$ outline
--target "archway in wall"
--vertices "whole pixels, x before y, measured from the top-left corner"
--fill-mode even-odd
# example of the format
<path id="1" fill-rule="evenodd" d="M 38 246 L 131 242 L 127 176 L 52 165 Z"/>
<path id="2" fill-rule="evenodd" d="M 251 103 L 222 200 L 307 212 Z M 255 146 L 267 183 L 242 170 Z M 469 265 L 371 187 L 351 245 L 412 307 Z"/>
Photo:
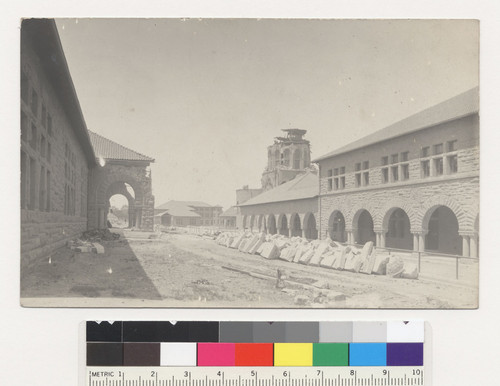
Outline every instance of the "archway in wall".
<path id="1" fill-rule="evenodd" d="M 297 213 L 293 213 L 295 214 L 292 214 L 290 222 L 291 223 L 292 233 L 292 237 L 298 237 L 296 236 L 302 237 L 302 230 L 300 217 Z"/>
<path id="2" fill-rule="evenodd" d="M 376 242 L 376 236 L 373 227 L 373 220 L 371 214 L 367 210 L 363 210 L 359 215 L 357 223 L 357 234 L 356 243 L 360 244 L 364 244 L 369 241 Z"/>
<path id="3" fill-rule="evenodd" d="M 347 239 L 345 229 L 345 219 L 343 215 L 340 211 L 336 210 L 330 215 L 329 220 L 328 227 L 329 235 L 332 240 L 342 242 L 346 242 Z"/>
<path id="4" fill-rule="evenodd" d="M 106 192 L 106 207 L 104 219 L 104 227 L 129 228 L 136 226 L 137 220 L 137 213 L 135 203 L 135 192 L 131 185 L 122 181 L 116 181 L 110 184 Z"/>
<path id="5" fill-rule="evenodd" d="M 295 149 L 293 153 L 293 169 L 298 169 L 302 168 L 300 166 L 301 156 L 300 151 L 299 149 Z"/>
<path id="6" fill-rule="evenodd" d="M 250 230 L 252 230 L 254 226 L 255 222 L 255 217 L 253 214 L 250 218 L 249 226 Z"/>
<path id="7" fill-rule="evenodd" d="M 316 220 L 313 214 L 311 213 L 307 213 L 304 218 L 304 234 L 305 238 L 310 239 L 317 239 L 318 237 L 318 233 L 316 227 Z"/>
<path id="8" fill-rule="evenodd" d="M 413 237 L 410 231 L 411 227 L 409 218 L 406 212 L 400 208 L 394 208 L 386 214 L 388 218 L 385 246 L 393 248 L 412 250 L 413 248 Z"/>
<path id="9" fill-rule="evenodd" d="M 431 208 L 424 218 L 424 222 L 428 217 L 428 223 L 423 225 L 423 229 L 427 228 L 428 232 L 425 238 L 425 250 L 457 255 L 462 255 L 462 244 L 460 235 L 458 233 L 458 221 L 454 212 L 449 208 L 445 206 L 439 206 L 434 208 Z"/>
<path id="10" fill-rule="evenodd" d="M 288 236 L 288 224 L 286 215 L 283 214 L 279 216 L 278 225 L 279 223 L 279 229 L 278 231 L 280 235 Z"/>
<path id="11" fill-rule="evenodd" d="M 258 221 L 258 231 L 261 232 L 263 231 L 263 226 L 264 222 L 263 220 L 264 216 L 260 215 L 259 214 Z"/>
<path id="12" fill-rule="evenodd" d="M 277 233 L 276 220 L 274 216 L 275 215 L 270 215 L 268 221 L 268 225 L 267 230 L 268 228 L 268 233 L 273 235 Z"/>
<path id="13" fill-rule="evenodd" d="M 247 227 L 247 217 L 248 216 L 244 215 L 242 221 L 242 225 L 243 229 L 246 229 Z"/>

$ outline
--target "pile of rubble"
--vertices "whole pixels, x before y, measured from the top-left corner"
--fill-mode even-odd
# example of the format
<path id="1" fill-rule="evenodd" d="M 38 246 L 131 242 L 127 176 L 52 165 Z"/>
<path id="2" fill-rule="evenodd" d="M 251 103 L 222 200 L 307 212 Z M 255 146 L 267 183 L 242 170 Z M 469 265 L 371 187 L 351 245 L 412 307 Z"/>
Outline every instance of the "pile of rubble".
<path id="1" fill-rule="evenodd" d="M 107 229 L 97 229 L 85 231 L 82 235 L 81 239 L 84 241 L 96 242 L 105 241 L 109 241 L 116 240 L 120 238 L 120 236 L 118 233 L 114 233 L 110 231 L 110 230 L 106 228 Z"/>
<path id="2" fill-rule="evenodd" d="M 385 251 L 381 251 L 374 248 L 373 242 L 367 242 L 361 249 L 354 246 L 344 246 L 328 238 L 324 240 L 314 240 L 310 241 L 301 237 L 295 237 L 289 238 L 282 235 L 270 235 L 262 233 L 257 234 L 248 232 L 223 232 L 215 239 L 218 244 L 250 254 L 258 254 L 267 259 L 279 259 L 295 263 L 339 270 L 344 270 L 358 273 L 384 275 L 413 279 L 418 279 L 418 270 L 416 265 L 405 263 L 402 257 Z"/>

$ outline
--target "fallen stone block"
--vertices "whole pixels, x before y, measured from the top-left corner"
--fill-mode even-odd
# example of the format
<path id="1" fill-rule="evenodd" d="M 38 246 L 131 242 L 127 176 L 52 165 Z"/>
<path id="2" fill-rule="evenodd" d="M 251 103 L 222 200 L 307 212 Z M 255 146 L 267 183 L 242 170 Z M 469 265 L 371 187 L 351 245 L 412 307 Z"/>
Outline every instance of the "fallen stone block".
<path id="1" fill-rule="evenodd" d="M 392 255 L 389 259 L 389 262 L 387 263 L 386 274 L 388 276 L 395 277 L 393 278 L 399 277 L 401 276 L 404 270 L 404 262 L 401 256 Z"/>
<path id="2" fill-rule="evenodd" d="M 329 244 L 324 242 L 319 244 L 315 251 L 314 255 L 312 257 L 309 262 L 309 265 L 318 266 L 321 260 L 322 256 L 327 250 L 329 248 Z"/>
<path id="3" fill-rule="evenodd" d="M 285 247 L 289 246 L 289 241 L 285 239 L 277 239 L 276 241 L 275 239 L 275 244 L 281 252 Z"/>
<path id="4" fill-rule="evenodd" d="M 372 273 L 380 275 L 385 275 L 386 273 L 386 267 L 390 256 L 387 254 L 379 254 L 381 253 L 377 254 L 374 263 L 374 265 L 372 269 Z"/>
<path id="5" fill-rule="evenodd" d="M 260 249 L 263 243 L 264 242 L 260 239 L 257 240 L 257 241 L 248 251 L 249 254 L 254 254 L 259 253 L 259 249 Z"/>
<path id="6" fill-rule="evenodd" d="M 373 270 L 375 263 L 377 255 L 376 250 L 374 249 L 373 248 L 370 254 L 363 262 L 360 272 L 364 273 L 365 274 L 371 274 Z"/>
<path id="7" fill-rule="evenodd" d="M 352 251 L 351 247 L 345 247 L 347 248 L 343 248 L 341 251 L 340 257 L 338 261 L 338 266 L 334 266 L 334 269 L 343 270 L 345 269 L 345 265 L 347 260 L 351 258 Z"/>
<path id="8" fill-rule="evenodd" d="M 313 247 L 311 246 L 309 249 L 304 252 L 300 258 L 299 263 L 301 264 L 308 265 L 311 259 L 314 255 L 315 251 Z"/>
<path id="9" fill-rule="evenodd" d="M 319 264 L 321 267 L 326 268 L 332 268 L 333 264 L 335 260 L 336 256 L 334 251 L 330 251 L 330 252 L 324 255 L 323 254 L 323 258 Z"/>
<path id="10" fill-rule="evenodd" d="M 279 256 L 279 250 L 276 245 L 272 242 L 265 242 L 261 254 L 261 256 L 267 259 L 277 259 Z"/>
<path id="11" fill-rule="evenodd" d="M 259 235 L 254 235 L 246 244 L 244 249 L 243 247 L 243 252 L 248 253 L 249 253 L 250 249 L 260 240 Z"/>
<path id="12" fill-rule="evenodd" d="M 414 264 L 405 264 L 403 271 L 401 275 L 402 278 L 411 279 L 418 279 L 418 276 L 419 274 L 417 266 Z"/>
<path id="13" fill-rule="evenodd" d="M 231 244 L 230 248 L 238 249 L 239 246 L 241 242 L 245 237 L 245 235 L 246 234 L 242 233 L 234 239 L 233 243 Z"/>
<path id="14" fill-rule="evenodd" d="M 290 263 L 289 255 L 291 247 L 284 247 L 280 252 L 280 256 L 278 257 L 282 260 L 289 261 Z"/>
<path id="15" fill-rule="evenodd" d="M 238 247 L 238 250 L 242 252 L 244 251 L 246 244 L 247 246 L 248 240 L 249 239 L 243 239 L 240 243 Z"/>
<path id="16" fill-rule="evenodd" d="M 346 260 L 345 264 L 344 269 L 345 270 L 353 272 L 359 272 L 362 262 L 360 254 L 356 254 L 351 252 L 347 258 L 346 256 Z"/>
<path id="17" fill-rule="evenodd" d="M 95 250 L 95 253 L 99 254 L 103 254 L 105 253 L 105 249 L 104 248 L 100 243 L 95 242 L 94 241 L 93 246 Z"/>

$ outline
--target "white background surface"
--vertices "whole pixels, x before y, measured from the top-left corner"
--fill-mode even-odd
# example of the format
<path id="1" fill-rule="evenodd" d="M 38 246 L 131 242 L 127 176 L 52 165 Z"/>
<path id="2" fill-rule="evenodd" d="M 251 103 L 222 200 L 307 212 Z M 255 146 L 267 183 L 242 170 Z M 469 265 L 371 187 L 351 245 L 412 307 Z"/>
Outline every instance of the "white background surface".
<path id="1" fill-rule="evenodd" d="M 0 68 L 0 121 L 2 126 L 1 163 L 2 190 L 0 232 L 2 251 L 0 255 L 0 385 L 76 385 L 78 373 L 78 325 L 83 320 L 357 320 L 384 320 L 423 319 L 431 322 L 433 338 L 433 385 L 499 385 L 498 369 L 500 341 L 499 276 L 500 255 L 497 251 L 499 203 L 498 197 L 499 189 L 500 102 L 499 93 L 500 2 L 494 0 L 476 1 L 401 1 L 286 1 L 149 1 L 86 1 L 84 6 L 78 2 L 62 1 L 41 2 L 27 1 L 16 3 L 2 0 L 2 22 L 0 26 L 1 51 Z M 100 16 L 133 17 L 271 17 L 358 18 L 473 18 L 481 20 L 481 247 L 479 310 L 456 310 L 266 310 L 114 309 L 24 309 L 19 306 L 19 136 L 19 20 L 21 16 L 70 17 Z"/>

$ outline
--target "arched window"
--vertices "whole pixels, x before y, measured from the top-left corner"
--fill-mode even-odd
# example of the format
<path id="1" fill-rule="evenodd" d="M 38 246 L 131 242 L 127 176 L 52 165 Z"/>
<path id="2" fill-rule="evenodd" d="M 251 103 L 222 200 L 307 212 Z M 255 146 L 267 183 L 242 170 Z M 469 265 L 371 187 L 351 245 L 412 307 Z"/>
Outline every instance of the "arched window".
<path id="1" fill-rule="evenodd" d="M 296 149 L 293 154 L 293 169 L 300 169 L 300 165 L 301 157 L 300 150 L 298 149 Z"/>
<path id="2" fill-rule="evenodd" d="M 281 164 L 288 167 L 290 164 L 290 151 L 289 149 L 285 149 L 282 154 L 283 159 Z"/>

